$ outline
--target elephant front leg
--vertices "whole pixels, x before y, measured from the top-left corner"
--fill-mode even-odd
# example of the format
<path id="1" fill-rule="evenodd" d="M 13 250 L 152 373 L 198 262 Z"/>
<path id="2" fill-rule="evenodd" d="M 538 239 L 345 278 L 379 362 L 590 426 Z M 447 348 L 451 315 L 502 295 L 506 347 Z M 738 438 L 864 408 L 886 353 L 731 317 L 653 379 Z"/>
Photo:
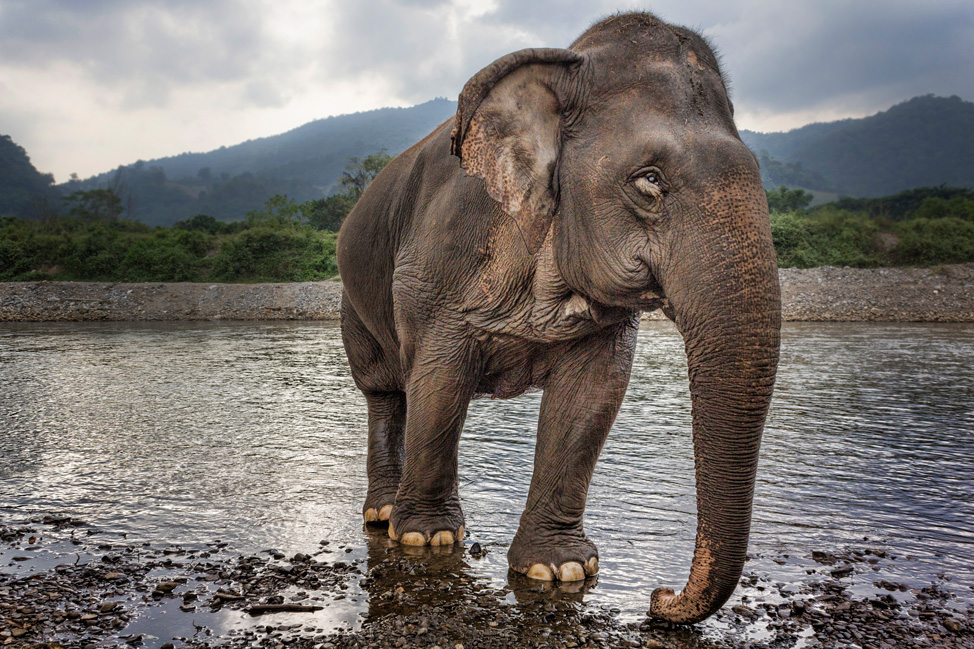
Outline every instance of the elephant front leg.
<path id="1" fill-rule="evenodd" d="M 413 365 L 406 393 L 408 413 L 405 436 L 405 460 L 402 479 L 390 519 L 389 536 L 405 545 L 448 545 L 460 541 L 464 533 L 464 519 L 459 500 L 458 487 L 458 445 L 468 406 L 476 381 L 476 371 L 461 343 L 450 349 L 428 350 L 419 356 Z"/>
<path id="2" fill-rule="evenodd" d="M 405 423 L 406 417 L 406 397 L 402 391 L 366 393 L 369 420 L 367 469 L 368 475 L 368 492 L 363 509 L 364 520 L 368 523 L 381 523 L 389 520 L 402 474 Z"/>
<path id="3" fill-rule="evenodd" d="M 517 532 L 508 553 L 510 567 L 515 571 L 540 580 L 579 581 L 598 572 L 598 550 L 583 531 L 583 516 L 587 494 L 596 461 L 625 394 L 631 367 L 637 324 L 633 322 L 622 325 L 613 336 L 604 334 L 577 342 L 561 357 L 546 380 L 541 407 L 533 477 L 526 506 Z"/>

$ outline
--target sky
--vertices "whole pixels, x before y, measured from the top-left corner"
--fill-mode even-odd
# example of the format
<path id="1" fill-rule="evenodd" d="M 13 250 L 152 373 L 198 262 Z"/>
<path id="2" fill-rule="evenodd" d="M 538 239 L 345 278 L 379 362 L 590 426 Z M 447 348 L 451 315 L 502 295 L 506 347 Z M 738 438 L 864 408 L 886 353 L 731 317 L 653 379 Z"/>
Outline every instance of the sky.
<path id="1" fill-rule="evenodd" d="M 962 0 L 681 0 L 624 3 L 601 0 L 0 0 L 0 130 L 26 149 L 36 167 L 64 183 L 73 172 L 84 178 L 129 163 L 190 151 L 204 151 L 286 131 L 322 117 L 390 106 L 409 106 L 438 97 L 455 99 L 467 79 L 496 58 L 523 47 L 566 47 L 595 20 L 621 10 L 649 10 L 669 22 L 695 28 L 717 44 L 730 85 L 739 128 L 768 132 L 786 130 L 812 122 L 870 115 L 916 95 L 933 94 L 974 100 L 974 1 Z"/>

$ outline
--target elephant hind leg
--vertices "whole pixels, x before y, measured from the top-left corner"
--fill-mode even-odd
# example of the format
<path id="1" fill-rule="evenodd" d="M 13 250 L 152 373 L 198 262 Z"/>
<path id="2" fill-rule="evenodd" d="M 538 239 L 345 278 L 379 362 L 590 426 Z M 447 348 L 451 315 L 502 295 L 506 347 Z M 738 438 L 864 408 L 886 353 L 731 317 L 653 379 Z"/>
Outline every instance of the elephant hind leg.
<path id="1" fill-rule="evenodd" d="M 387 352 L 364 324 L 346 297 L 342 298 L 342 335 L 353 379 L 366 398 L 368 409 L 368 454 L 367 467 L 369 484 L 367 496 L 362 511 L 366 523 L 384 523 L 389 519 L 402 473 L 404 449 L 404 435 L 406 415 L 406 398 L 402 386 L 402 371 L 396 354 Z"/>
<path id="2" fill-rule="evenodd" d="M 402 473 L 404 450 L 404 435 L 406 415 L 406 398 L 404 392 L 374 392 L 365 394 L 368 405 L 369 417 L 367 470 L 369 482 L 368 492 L 363 509 L 364 522 L 382 524 L 388 522 L 392 511 Z"/>

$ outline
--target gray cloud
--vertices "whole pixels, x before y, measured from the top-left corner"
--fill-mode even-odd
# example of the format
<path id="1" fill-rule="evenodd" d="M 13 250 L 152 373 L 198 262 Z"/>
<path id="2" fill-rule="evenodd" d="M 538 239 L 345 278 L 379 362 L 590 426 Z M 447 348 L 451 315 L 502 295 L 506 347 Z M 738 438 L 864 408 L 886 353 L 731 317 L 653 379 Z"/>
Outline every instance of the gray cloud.
<path id="1" fill-rule="evenodd" d="M 456 93 L 470 73 L 512 48 L 527 46 L 566 46 L 596 19 L 616 10 L 616 3 L 569 0 L 525 3 L 518 0 L 499 0 L 495 9 L 473 20 L 465 18 L 464 9 L 447 0 L 376 0 L 366 3 L 337 3 L 319 9 L 331 31 L 315 49 L 297 46 L 266 28 L 265 17 L 274 6 L 218 0 L 202 3 L 189 0 L 134 4 L 123 0 L 0 0 L 0 56 L 9 64 L 43 67 L 60 60 L 81 65 L 97 84 L 126 87 L 124 106 L 134 108 L 141 102 L 164 106 L 170 86 L 240 80 L 248 85 L 243 97 L 260 106 L 281 105 L 281 93 L 272 98 L 265 89 L 287 85 L 294 69 L 315 60 L 323 83 L 347 80 L 366 73 L 385 80 L 402 99 L 413 101 Z M 691 0 L 677 4 L 640 3 L 669 20 L 700 29 L 713 37 L 723 52 L 739 98 L 765 111 L 790 110 L 826 105 L 837 97 L 880 108 L 899 93 L 962 92 L 974 85 L 972 56 L 974 49 L 974 9 L 968 0 L 946 0 L 936 3 L 878 0 L 775 3 L 758 0 L 718 3 L 708 0 Z"/>
<path id="2" fill-rule="evenodd" d="M 263 26 L 261 13 L 227 0 L 218 0 L 202 3 L 184 0 L 149 3 L 134 3 L 115 0 L 76 2 L 69 0 L 4 0 L 0 6 L 0 57 L 8 65 L 36 67 L 40 72 L 58 62 L 78 66 L 95 84 L 123 90 L 125 109 L 133 109 L 145 105 L 165 105 L 170 89 L 177 86 L 250 79 L 264 75 L 280 77 L 280 59 L 291 53 L 286 42 L 276 42 Z"/>
<path id="3" fill-rule="evenodd" d="M 435 96 L 456 97 L 466 80 L 482 67 L 510 51 L 531 46 L 565 47 L 596 20 L 620 9 L 649 9 L 668 21 L 694 28 L 712 38 L 720 49 L 739 115 L 749 115 L 749 128 L 761 128 L 761 121 L 798 127 L 797 120 L 875 112 L 920 93 L 955 94 L 974 100 L 974 9 L 969 0 L 857 0 L 796 0 L 785 3 L 768 0 L 683 0 L 679 2 L 595 0 L 496 0 L 490 5 L 473 0 L 371 0 L 367 2 L 283 0 L 85 0 L 0 0 L 0 81 L 12 90 L 0 99 L 0 131 L 20 133 L 28 150 L 59 152 L 92 149 L 113 135 L 112 125 L 128 118 L 130 143 L 115 143 L 117 151 L 132 146 L 131 160 L 146 156 L 134 134 L 167 132 L 167 123 L 195 123 L 198 133 L 214 139 L 232 122 L 237 135 L 226 134 L 216 145 L 271 132 L 244 133 L 240 130 L 265 123 L 271 113 L 292 116 L 276 120 L 295 126 L 314 117 L 386 105 L 419 103 Z M 86 110 L 52 104 L 61 85 L 69 85 Z M 73 141 L 82 118 L 93 134 L 90 142 Z M 181 150 L 203 146 L 197 139 L 166 144 Z M 223 115 L 219 123 L 203 126 L 198 115 Z M 165 122 L 151 129 L 138 126 L 148 116 Z M 76 123 L 52 124 L 60 111 Z M 81 170 L 85 162 L 64 165 Z"/>
<path id="4" fill-rule="evenodd" d="M 740 99 L 767 112 L 842 106 L 851 110 L 881 110 L 893 102 L 926 93 L 970 93 L 974 86 L 974 9 L 969 2 L 943 2 L 929 4 L 865 1 L 850 3 L 837 0 L 823 0 L 812 6 L 788 3 L 766 12 L 755 12 L 734 22 L 714 25 L 707 30 L 722 47 Z"/>

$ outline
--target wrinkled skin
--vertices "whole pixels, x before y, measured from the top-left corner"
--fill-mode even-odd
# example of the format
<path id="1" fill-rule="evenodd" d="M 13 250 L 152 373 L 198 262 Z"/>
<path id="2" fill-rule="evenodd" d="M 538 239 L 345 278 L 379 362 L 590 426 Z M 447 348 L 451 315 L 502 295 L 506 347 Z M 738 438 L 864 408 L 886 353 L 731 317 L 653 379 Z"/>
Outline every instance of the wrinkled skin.
<path id="1" fill-rule="evenodd" d="M 651 594 L 650 615 L 678 623 L 698 622 L 716 611 L 734 591 L 745 559 L 760 438 L 773 387 L 779 348 L 780 297 L 766 202 L 756 162 L 737 134 L 726 89 L 713 53 L 701 37 L 643 14 L 623 14 L 594 25 L 568 49 L 524 50 L 502 58 L 473 77 L 461 93 L 457 117 L 394 160 L 374 181 L 345 222 L 338 241 L 338 261 L 345 287 L 341 324 L 352 375 L 369 403 L 369 489 L 363 510 L 367 522 L 389 521 L 389 536 L 406 545 L 458 543 L 465 531 L 458 495 L 458 441 L 471 397 L 511 398 L 533 386 L 543 388 L 534 471 L 524 513 L 508 554 L 511 569 L 537 579 L 576 581 L 598 571 L 598 552 L 583 530 L 583 512 L 593 468 L 628 386 L 640 311 L 663 309 L 684 336 L 691 390 L 698 515 L 696 547 L 688 583 L 680 594 L 661 587 Z"/>

